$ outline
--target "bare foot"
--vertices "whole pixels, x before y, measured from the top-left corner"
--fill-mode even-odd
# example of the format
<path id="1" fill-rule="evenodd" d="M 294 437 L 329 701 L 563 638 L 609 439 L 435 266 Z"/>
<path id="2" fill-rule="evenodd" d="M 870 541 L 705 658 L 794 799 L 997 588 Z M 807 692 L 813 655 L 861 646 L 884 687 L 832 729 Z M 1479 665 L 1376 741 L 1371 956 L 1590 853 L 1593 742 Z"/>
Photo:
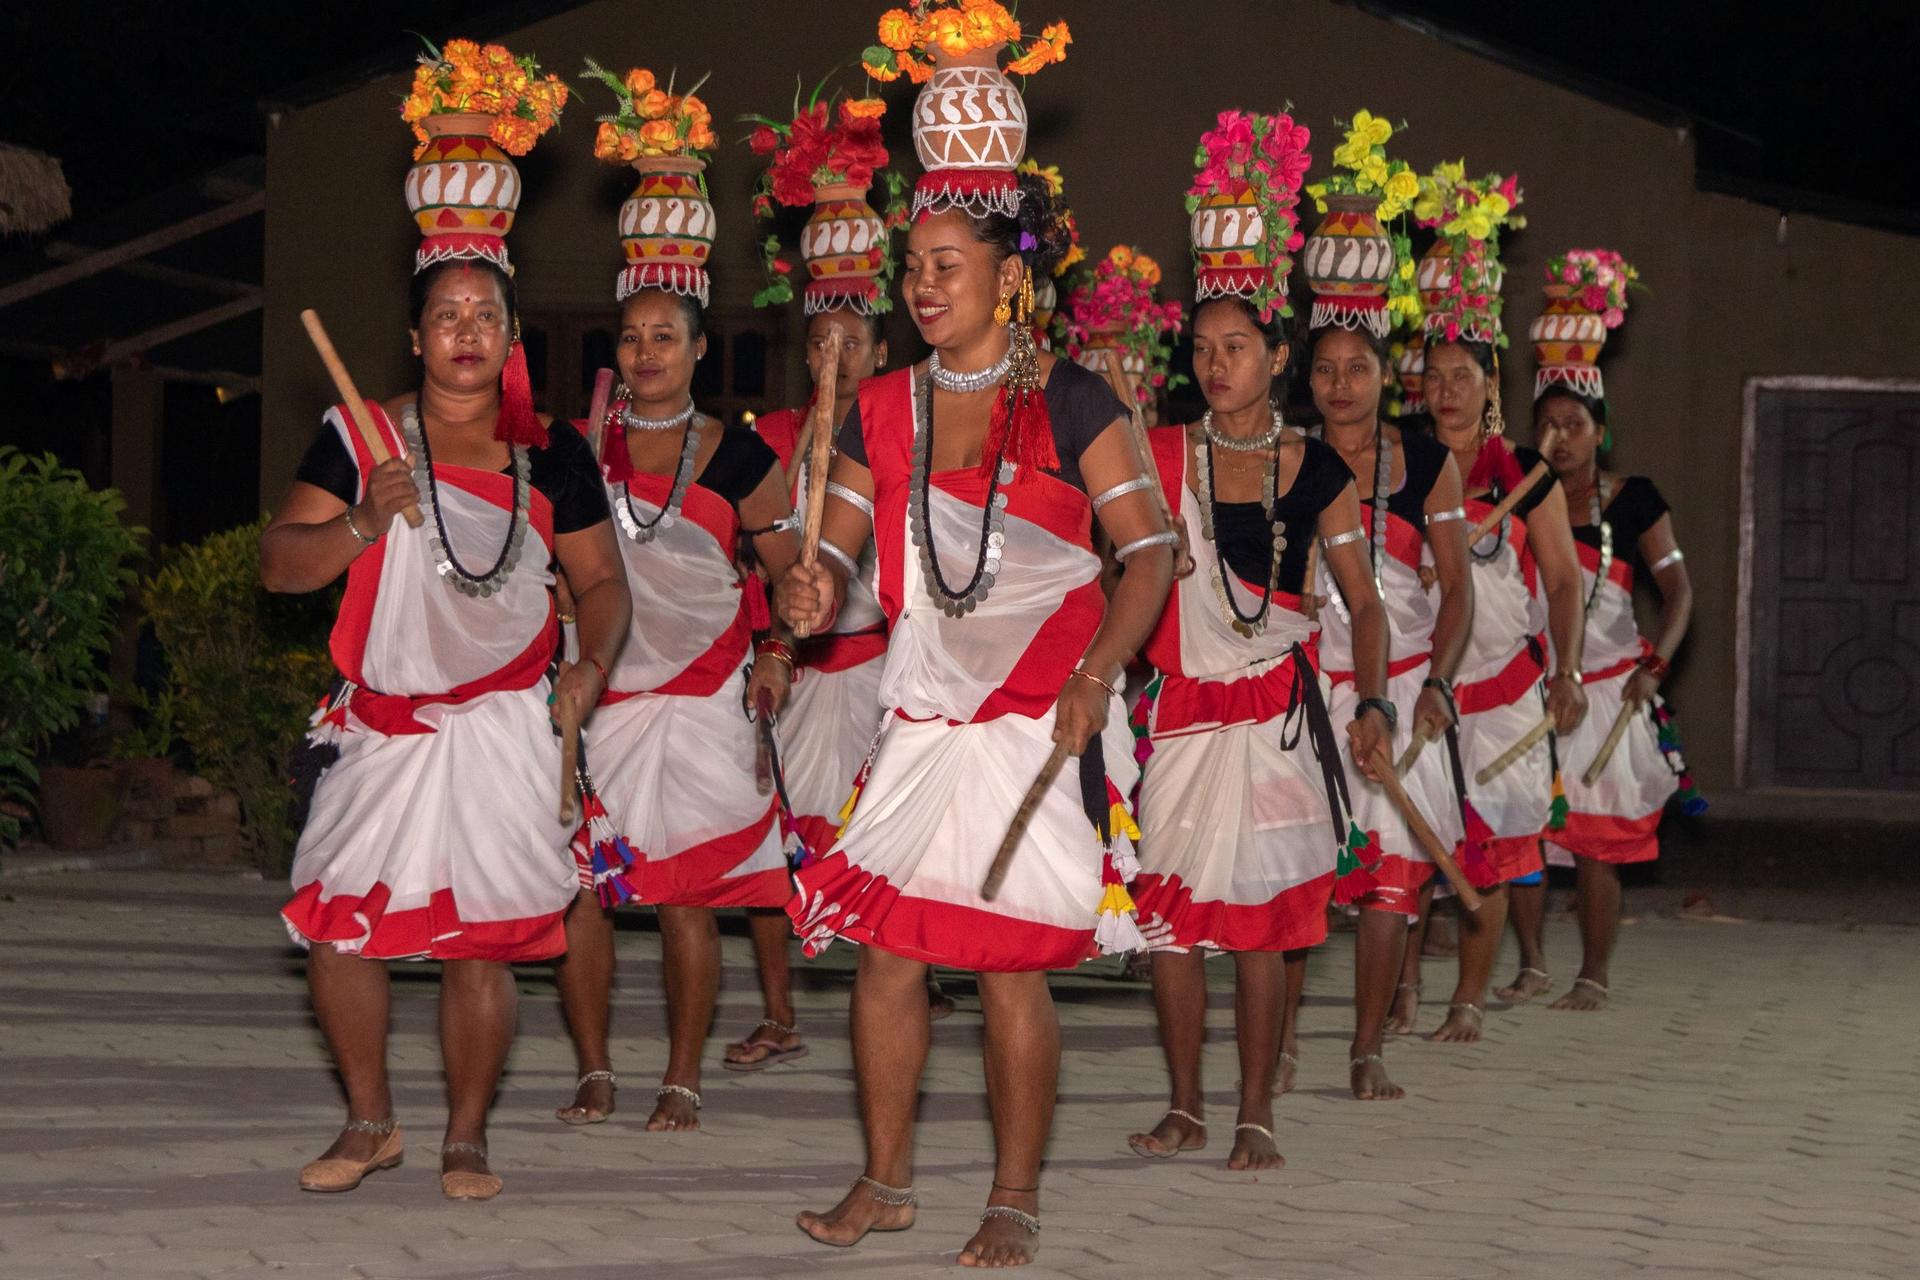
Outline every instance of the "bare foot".
<path id="1" fill-rule="evenodd" d="M 1382 1056 L 1376 1052 L 1362 1055 L 1356 1054 L 1350 1066 L 1350 1083 L 1356 1100 L 1397 1100 L 1404 1098 L 1404 1090 L 1388 1079 Z"/>
<path id="2" fill-rule="evenodd" d="M 1170 1110 L 1150 1132 L 1130 1135 L 1126 1142 L 1136 1154 L 1150 1158 L 1168 1158 L 1183 1151 L 1204 1149 L 1207 1140 L 1205 1123 L 1193 1115 L 1177 1110 Z"/>
<path id="3" fill-rule="evenodd" d="M 1420 983 L 1402 983 L 1397 986 L 1393 1002 L 1383 1030 L 1388 1035 L 1406 1035 L 1413 1033 L 1419 1006 Z"/>
<path id="4" fill-rule="evenodd" d="M 807 1047 L 797 1029 L 765 1018 L 746 1039 L 729 1045 L 724 1053 L 723 1065 L 730 1069 L 746 1071 L 759 1070 L 784 1060 L 806 1056 Z"/>
<path id="5" fill-rule="evenodd" d="M 1592 979 L 1581 977 L 1576 979 L 1568 992 L 1549 1006 L 1555 1010 L 1578 1011 L 1595 1011 L 1607 1008 L 1610 992 L 1604 984 Z"/>
<path id="6" fill-rule="evenodd" d="M 700 1128 L 698 1113 L 701 1104 L 697 1092 L 683 1086 L 663 1085 L 657 1094 L 656 1106 L 646 1122 L 645 1129 L 650 1132 L 671 1131 L 694 1131 Z"/>
<path id="7" fill-rule="evenodd" d="M 1495 989 L 1494 994 L 1504 1001 L 1516 1004 L 1522 1004 L 1551 990 L 1551 979 L 1547 971 L 1523 966 L 1513 983 Z"/>
<path id="8" fill-rule="evenodd" d="M 1267 1125 L 1246 1120 L 1236 1125 L 1233 1148 L 1226 1163 L 1229 1170 L 1265 1170 L 1284 1166 L 1285 1160 L 1278 1151 L 1275 1139 L 1270 1129 L 1271 1117 L 1270 1112 L 1264 1119 Z"/>
<path id="9" fill-rule="evenodd" d="M 1445 1043 L 1467 1043 L 1478 1042 L 1482 1037 L 1483 1010 L 1471 1002 L 1455 1002 L 1450 1005 L 1447 1017 L 1439 1027 L 1427 1037 L 1431 1041 Z"/>
<path id="10" fill-rule="evenodd" d="M 963 1267 L 1004 1268 L 1028 1265 L 1034 1260 L 1038 1245 L 1038 1223 L 1031 1216 L 1037 1209 L 1037 1191 L 1014 1192 L 996 1187 L 979 1228 L 959 1253 L 958 1261 Z M 991 1212 L 995 1207 L 1017 1211 L 1021 1216 Z"/>
<path id="11" fill-rule="evenodd" d="M 1295 1088 L 1299 1063 L 1295 1053 L 1283 1050 L 1279 1056 L 1274 1093 L 1276 1097 L 1292 1092 Z"/>
<path id="12" fill-rule="evenodd" d="M 804 1211 L 796 1216 L 796 1225 L 817 1242 L 845 1248 L 856 1243 L 870 1231 L 903 1231 L 915 1224 L 916 1204 L 911 1188 L 897 1189 L 878 1185 L 862 1176 L 834 1208 L 824 1213 Z M 876 1195 L 901 1202 L 884 1204 Z"/>
<path id="13" fill-rule="evenodd" d="M 570 1105 L 556 1110 L 555 1117 L 568 1124 L 578 1126 L 602 1122 L 615 1111 L 615 1082 L 612 1072 L 603 1070 L 584 1073 L 578 1082 L 573 1101 Z"/>

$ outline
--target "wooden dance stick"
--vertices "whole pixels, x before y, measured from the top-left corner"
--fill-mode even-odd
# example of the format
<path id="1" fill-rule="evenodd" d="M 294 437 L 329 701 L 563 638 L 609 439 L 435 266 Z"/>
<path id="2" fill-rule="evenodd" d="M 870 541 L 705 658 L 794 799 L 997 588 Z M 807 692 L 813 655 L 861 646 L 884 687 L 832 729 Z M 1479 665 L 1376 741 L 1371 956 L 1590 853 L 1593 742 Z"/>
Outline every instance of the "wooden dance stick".
<path id="1" fill-rule="evenodd" d="M 838 363 L 844 338 L 843 327 L 837 321 L 830 323 L 827 333 L 827 348 L 832 354 L 832 363 L 816 379 L 816 397 L 808 425 L 807 509 L 801 552 L 802 563 L 812 569 L 818 562 L 832 444 L 832 434 L 838 420 L 836 399 Z M 811 621 L 803 619 L 792 626 L 796 638 L 805 639 L 811 635 Z"/>
<path id="2" fill-rule="evenodd" d="M 1104 351 L 1106 376 L 1110 384 L 1129 411 L 1125 420 L 1128 433 L 1144 475 L 1148 478 L 1160 514 L 1167 528 L 1176 535 L 1174 571 L 1176 578 L 1187 576 L 1194 568 L 1183 523 L 1175 520 L 1162 485 L 1144 423 L 1144 411 L 1137 398 L 1132 380 L 1125 372 L 1119 351 L 1109 348 Z"/>
<path id="3" fill-rule="evenodd" d="M 1388 792 L 1413 837 L 1448 881 L 1463 907 L 1470 911 L 1477 911 L 1483 903 L 1480 894 L 1463 873 L 1458 864 L 1422 815 L 1393 770 L 1390 752 L 1383 746 L 1375 750 L 1374 763 L 1382 785 Z"/>
<path id="4" fill-rule="evenodd" d="M 556 710 L 561 738 L 561 771 L 558 816 L 561 823 L 571 825 L 576 821 L 577 772 L 580 731 L 580 719 L 570 700 L 557 702 Z"/>
<path id="5" fill-rule="evenodd" d="M 1542 459 L 1523 479 L 1520 484 L 1484 517 L 1470 529 L 1467 535 L 1467 543 L 1471 547 L 1498 525 L 1550 472 L 1549 465 Z"/>
<path id="6" fill-rule="evenodd" d="M 1421 752 L 1431 739 L 1429 731 L 1423 723 L 1414 727 L 1409 746 L 1401 757 L 1396 771 L 1398 776 L 1404 777 Z"/>
<path id="7" fill-rule="evenodd" d="M 1486 766 L 1475 773 L 1474 782 L 1482 787 L 1522 757 L 1551 731 L 1555 724 L 1555 718 L 1551 713 L 1547 713 L 1523 735 Z"/>
<path id="8" fill-rule="evenodd" d="M 300 313 L 301 320 L 333 382 L 337 393 L 345 403 L 351 419 L 376 466 L 393 457 L 370 416 L 362 399 L 315 311 L 307 308 Z M 417 505 L 409 503 L 401 512 L 410 527 L 421 528 L 423 517 Z"/>
<path id="9" fill-rule="evenodd" d="M 988 902 L 995 899 L 1006 877 L 1014 854 L 1023 840 L 1032 818 L 1042 800 L 1057 778 L 1070 754 L 1066 742 L 1055 743 L 1051 753 L 1023 798 L 998 849 L 981 887 L 981 897 Z"/>
<path id="10" fill-rule="evenodd" d="M 588 426 L 587 439 L 592 457 L 597 465 L 601 456 L 605 421 L 610 404 L 615 371 L 608 368 L 602 368 L 596 372 L 587 420 Z"/>
<path id="11" fill-rule="evenodd" d="M 1624 702 L 1601 748 L 1582 776 L 1583 785 L 1594 785 L 1633 719 L 1641 712 L 1641 706 L 1631 702 Z"/>

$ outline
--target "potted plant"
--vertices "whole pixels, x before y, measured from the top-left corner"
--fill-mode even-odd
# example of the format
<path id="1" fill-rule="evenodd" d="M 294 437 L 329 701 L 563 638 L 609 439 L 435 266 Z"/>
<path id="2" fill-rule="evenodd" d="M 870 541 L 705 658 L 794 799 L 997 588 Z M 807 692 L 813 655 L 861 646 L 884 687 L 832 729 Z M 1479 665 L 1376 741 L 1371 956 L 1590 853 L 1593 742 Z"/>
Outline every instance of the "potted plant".
<path id="1" fill-rule="evenodd" d="M 81 709 L 104 684 L 103 657 L 116 633 L 116 605 L 135 579 L 132 562 L 141 550 L 144 532 L 122 522 L 123 502 L 116 490 L 91 490 L 80 473 L 63 467 L 50 455 L 34 458 L 0 446 L 0 633 L 8 637 L 0 652 L 0 800 L 22 805 L 37 796 L 43 826 L 57 842 L 84 841 L 103 812 L 109 829 L 117 807 L 112 770 L 51 766 L 39 770 L 36 761 L 53 736 L 78 724 Z M 8 808 L 0 808 L 0 849 L 16 845 L 21 823 Z"/>
<path id="2" fill-rule="evenodd" d="M 168 550 L 159 570 L 142 585 L 142 601 L 168 662 L 180 738 L 191 752 L 198 774 L 238 796 L 242 828 L 264 873 L 284 872 L 291 848 L 289 758 L 334 675 L 326 641 L 337 601 L 332 592 L 285 597 L 268 594 L 259 584 L 258 543 L 262 522 L 213 535 L 196 545 Z"/>

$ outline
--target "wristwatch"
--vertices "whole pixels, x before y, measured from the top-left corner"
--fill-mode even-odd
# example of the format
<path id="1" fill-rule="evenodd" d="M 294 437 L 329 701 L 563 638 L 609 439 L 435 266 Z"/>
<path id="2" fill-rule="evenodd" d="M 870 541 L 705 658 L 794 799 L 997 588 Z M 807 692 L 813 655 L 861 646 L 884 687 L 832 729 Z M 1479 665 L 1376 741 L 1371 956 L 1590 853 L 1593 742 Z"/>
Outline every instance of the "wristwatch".
<path id="1" fill-rule="evenodd" d="M 1387 724 L 1390 734 L 1397 729 L 1397 710 L 1394 703 L 1384 698 L 1371 697 L 1362 699 L 1356 704 L 1354 718 L 1357 722 L 1368 710 L 1376 710 L 1381 713 Z"/>
<path id="2" fill-rule="evenodd" d="M 1430 676 L 1422 681 L 1422 689 L 1435 688 L 1441 691 L 1451 705 L 1454 700 L 1454 690 L 1452 682 L 1444 677 Z"/>

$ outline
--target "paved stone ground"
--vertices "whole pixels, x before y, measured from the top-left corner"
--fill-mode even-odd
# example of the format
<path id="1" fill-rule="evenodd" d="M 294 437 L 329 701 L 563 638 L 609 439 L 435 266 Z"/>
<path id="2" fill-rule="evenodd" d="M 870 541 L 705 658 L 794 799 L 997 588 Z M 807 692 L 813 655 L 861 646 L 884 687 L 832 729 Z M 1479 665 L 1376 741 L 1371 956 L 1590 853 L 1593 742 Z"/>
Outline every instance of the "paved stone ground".
<path id="1" fill-rule="evenodd" d="M 850 974 L 845 952 L 801 968 L 800 1005 L 814 1054 L 761 1076 L 709 1075 L 704 1133 L 669 1136 L 641 1132 L 647 1080 L 663 1061 L 656 934 L 623 928 L 617 1029 L 627 1108 L 608 1124 L 576 1132 L 550 1119 L 571 1075 L 548 975 L 522 974 L 521 1032 L 491 1134 L 507 1193 L 485 1206 L 445 1203 L 432 1173 L 441 1106 L 430 968 L 408 969 L 396 984 L 394 1053 L 399 1110 L 414 1147 L 407 1164 L 342 1197 L 302 1195 L 293 1171 L 331 1140 L 341 1109 L 306 1002 L 301 967 L 273 919 L 279 886 L 241 879 L 131 870 L 0 882 L 0 1277 L 11 1280 L 106 1276 L 368 1278 L 867 1276 L 947 1275 L 990 1180 L 989 1137 L 979 1085 L 977 1005 L 960 983 L 961 1013 L 937 1026 L 922 1108 L 919 1227 L 842 1252 L 811 1244 L 789 1224 L 794 1210 L 831 1204 L 859 1165 L 843 1011 Z M 1920 1242 L 1920 1033 L 1910 924 L 1701 923 L 1648 913 L 1624 933 L 1612 1011 L 1583 1017 L 1534 1007 L 1489 1013 L 1487 1044 L 1459 1049 L 1406 1041 L 1388 1055 L 1410 1098 L 1399 1104 L 1352 1103 L 1344 1090 L 1350 936 L 1337 936 L 1315 960 L 1306 1012 L 1303 1087 L 1280 1107 L 1285 1169 L 1258 1177 L 1224 1170 L 1225 1132 L 1203 1156 L 1147 1163 L 1127 1154 L 1122 1137 L 1158 1117 L 1163 1079 L 1146 992 L 1101 966 L 1057 981 L 1067 1054 L 1047 1182 L 1041 1276 L 1396 1277 L 1748 1277 L 1759 1280 L 1913 1276 Z M 1230 971 L 1216 965 L 1208 1066 L 1215 1120 L 1231 1119 Z M 720 1032 L 736 1036 L 757 1012 L 745 938 L 729 935 Z M 1555 971 L 1571 976 L 1578 941 L 1559 917 L 1549 935 Z M 1428 961 L 1428 989 L 1445 992 L 1450 961 Z"/>

